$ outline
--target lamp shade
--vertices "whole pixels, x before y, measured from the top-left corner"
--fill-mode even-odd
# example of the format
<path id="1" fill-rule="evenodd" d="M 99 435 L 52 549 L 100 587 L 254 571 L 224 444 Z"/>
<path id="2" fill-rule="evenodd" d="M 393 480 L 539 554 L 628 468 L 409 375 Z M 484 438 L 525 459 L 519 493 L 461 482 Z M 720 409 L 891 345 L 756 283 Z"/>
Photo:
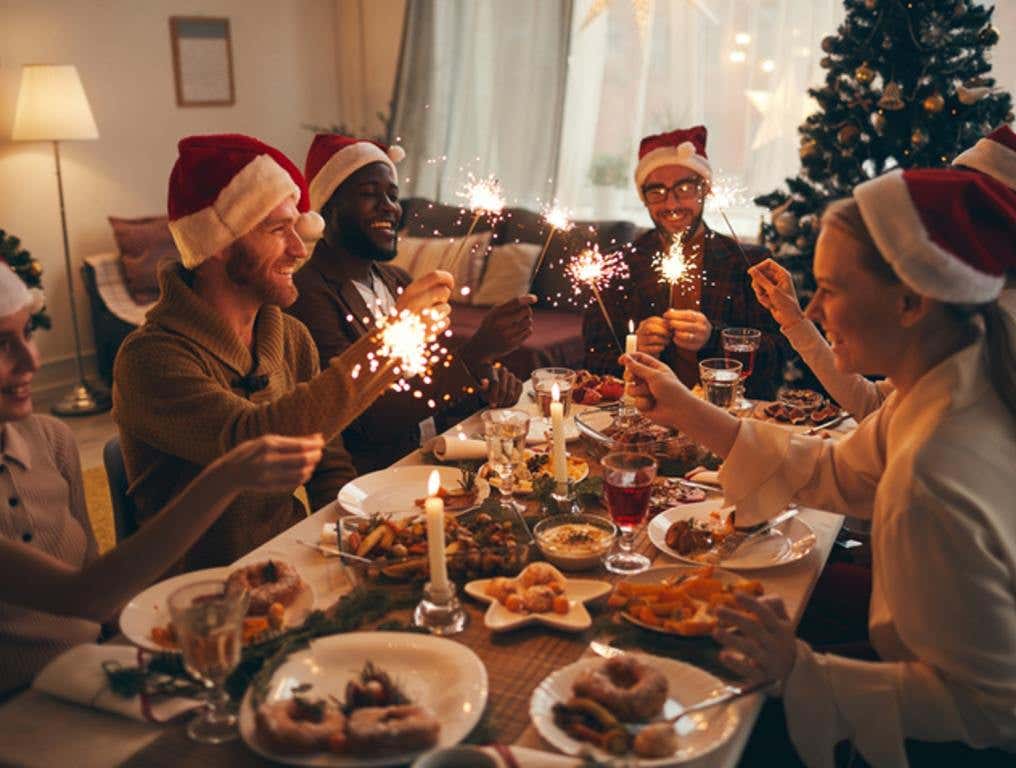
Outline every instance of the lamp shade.
<path id="1" fill-rule="evenodd" d="M 72 65 L 24 65 L 22 73 L 11 138 L 16 141 L 42 141 L 98 139 L 98 130 L 76 67 Z"/>

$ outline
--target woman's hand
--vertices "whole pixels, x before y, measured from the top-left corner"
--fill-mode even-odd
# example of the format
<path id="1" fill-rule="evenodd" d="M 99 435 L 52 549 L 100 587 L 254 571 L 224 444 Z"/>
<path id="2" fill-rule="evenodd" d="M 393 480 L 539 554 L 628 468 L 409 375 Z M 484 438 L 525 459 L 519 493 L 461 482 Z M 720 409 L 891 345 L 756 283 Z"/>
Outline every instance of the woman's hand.
<path id="1" fill-rule="evenodd" d="M 781 328 L 790 328 L 805 317 L 796 294 L 791 274 L 784 268 L 770 258 L 748 269 L 752 282 L 752 287 L 760 303 L 770 312 Z"/>
<path id="2" fill-rule="evenodd" d="M 724 607 L 717 608 L 716 614 L 721 626 L 713 634 L 714 639 L 723 646 L 719 656 L 721 662 L 749 684 L 771 681 L 780 683 L 790 674 L 795 662 L 797 648 L 793 629 L 788 619 L 783 602 L 779 597 L 756 598 L 738 593 L 735 597 L 740 610 Z"/>
<path id="3" fill-rule="evenodd" d="M 322 455 L 324 440 L 320 434 L 303 437 L 288 437 L 269 435 L 246 441 L 237 446 L 209 466 L 208 472 L 219 474 L 230 489 L 266 492 L 288 492 L 304 484 L 311 476 Z"/>
<path id="4" fill-rule="evenodd" d="M 657 423 L 673 426 L 673 419 L 669 413 L 683 394 L 689 394 L 687 389 L 672 370 L 664 363 L 651 356 L 641 352 L 620 357 L 620 363 L 626 367 L 626 371 L 632 378 L 626 384 L 626 395 L 632 397 L 635 407 L 646 416 Z"/>
<path id="5" fill-rule="evenodd" d="M 670 330 L 662 317 L 652 316 L 641 321 L 636 332 L 638 351 L 658 358 L 666 347 L 670 340 Z"/>

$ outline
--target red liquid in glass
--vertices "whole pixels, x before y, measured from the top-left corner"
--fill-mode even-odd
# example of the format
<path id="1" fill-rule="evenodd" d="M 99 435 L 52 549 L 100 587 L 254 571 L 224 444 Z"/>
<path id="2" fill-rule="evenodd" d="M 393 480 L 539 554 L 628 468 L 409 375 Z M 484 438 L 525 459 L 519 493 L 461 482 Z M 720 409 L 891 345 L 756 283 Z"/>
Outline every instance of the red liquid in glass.
<path id="1" fill-rule="evenodd" d="M 604 487 L 608 510 L 614 522 L 619 526 L 625 528 L 633 528 L 638 526 L 644 518 L 647 510 L 652 490 L 652 483 L 638 486 L 617 486 L 605 481 Z"/>
<path id="2" fill-rule="evenodd" d="M 724 348 L 725 357 L 742 363 L 741 380 L 747 379 L 752 373 L 757 347 L 744 345 L 728 346 Z"/>

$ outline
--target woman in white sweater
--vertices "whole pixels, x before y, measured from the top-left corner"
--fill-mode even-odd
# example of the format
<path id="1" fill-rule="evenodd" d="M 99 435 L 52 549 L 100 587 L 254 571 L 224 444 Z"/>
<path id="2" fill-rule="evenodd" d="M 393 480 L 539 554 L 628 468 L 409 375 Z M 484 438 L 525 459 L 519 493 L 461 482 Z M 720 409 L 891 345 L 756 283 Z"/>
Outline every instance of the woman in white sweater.
<path id="1" fill-rule="evenodd" d="M 26 685 L 51 658 L 79 643 L 94 642 L 103 622 L 137 592 L 163 574 L 218 517 L 232 499 L 242 490 L 290 490 L 304 483 L 321 457 L 322 437 L 288 438 L 269 436 L 243 443 L 207 468 L 153 519 L 125 542 L 99 558 L 86 510 L 78 454 L 70 428 L 55 418 L 32 414 L 31 382 L 39 362 L 31 331 L 31 316 L 41 305 L 41 293 L 30 292 L 6 264 L 0 264 L 0 698 Z"/>
<path id="2" fill-rule="evenodd" d="M 679 428 L 726 459 L 719 477 L 728 503 L 736 505 L 737 525 L 751 525 L 774 515 L 791 499 L 850 515 L 872 518 L 873 583 L 868 636 L 880 662 L 865 662 L 813 652 L 772 609 L 746 597 L 742 603 L 756 618 L 729 610 L 722 615 L 734 628 L 717 633 L 727 665 L 745 677 L 781 681 L 789 734 L 801 757 L 811 766 L 832 766 L 834 744 L 848 738 L 872 765 L 907 765 L 907 748 L 927 742 L 959 742 L 970 747 L 1016 752 L 1016 520 L 1013 510 L 1013 472 L 1016 455 L 1016 322 L 996 304 L 1007 270 L 1016 266 L 1016 194 L 991 178 L 973 172 L 943 169 L 896 171 L 857 186 L 852 199 L 832 204 L 824 216 L 814 264 L 818 289 L 806 315 L 824 326 L 839 371 L 890 376 L 896 389 L 851 435 L 837 443 L 801 436 L 774 424 L 738 419 L 694 397 L 653 358 L 638 354 L 624 358 L 636 378 L 629 390 L 648 417 Z"/>

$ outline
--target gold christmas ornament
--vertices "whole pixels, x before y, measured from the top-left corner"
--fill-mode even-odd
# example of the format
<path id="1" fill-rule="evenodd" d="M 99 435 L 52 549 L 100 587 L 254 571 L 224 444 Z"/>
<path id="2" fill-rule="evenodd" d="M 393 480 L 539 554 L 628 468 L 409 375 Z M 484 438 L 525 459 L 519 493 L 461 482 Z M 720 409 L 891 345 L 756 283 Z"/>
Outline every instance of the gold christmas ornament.
<path id="1" fill-rule="evenodd" d="M 967 87 L 962 85 L 957 87 L 957 97 L 962 104 L 969 106 L 975 104 L 983 98 L 990 92 L 989 88 L 984 86 L 976 87 Z"/>
<path id="2" fill-rule="evenodd" d="M 829 56 L 824 56 L 820 61 L 820 66 L 825 69 L 830 69 L 833 65 L 833 59 Z"/>
<path id="3" fill-rule="evenodd" d="M 989 46 L 995 45 L 999 40 L 999 33 L 993 26 L 989 25 L 980 31 L 977 36 L 978 42 L 984 45 Z"/>
<path id="4" fill-rule="evenodd" d="M 940 93 L 936 92 L 923 99 L 922 106 L 925 111 L 931 114 L 936 114 L 942 111 L 945 105 L 945 101 L 943 97 Z"/>
<path id="5" fill-rule="evenodd" d="M 818 226 L 818 217 L 814 214 L 807 214 L 800 218 L 799 225 L 800 229 L 804 232 L 813 232 L 817 230 Z"/>
<path id="6" fill-rule="evenodd" d="M 826 53 L 832 53 L 834 49 L 836 41 L 836 36 L 832 35 L 826 35 L 822 40 L 820 45 L 822 50 Z"/>
<path id="7" fill-rule="evenodd" d="M 871 83 L 874 79 L 876 73 L 867 62 L 865 62 L 855 70 L 854 76 L 858 83 L 866 85 Z"/>
<path id="8" fill-rule="evenodd" d="M 806 160 L 816 156 L 818 152 L 818 144 L 812 139 L 803 140 L 799 150 L 799 155 L 802 160 Z"/>
<path id="9" fill-rule="evenodd" d="M 878 0 L 865 0 L 865 7 L 869 10 L 874 10 L 878 4 Z"/>
<path id="10" fill-rule="evenodd" d="M 840 145 L 845 146 L 852 146 L 858 139 L 860 131 L 855 125 L 849 123 L 842 126 L 837 133 L 837 140 Z"/>
<path id="11" fill-rule="evenodd" d="M 29 270 L 32 275 L 38 277 L 43 274 L 43 268 L 40 262 L 34 260 L 29 266 Z"/>
<path id="12" fill-rule="evenodd" d="M 902 98 L 901 89 L 899 85 L 893 81 L 886 84 L 881 98 L 878 103 L 880 109 L 895 111 L 901 110 L 905 108 L 905 103 Z"/>
<path id="13" fill-rule="evenodd" d="M 798 220 L 796 215 L 792 212 L 788 210 L 777 215 L 773 220 L 774 227 L 779 235 L 786 238 L 792 237 L 796 234 L 798 226 Z"/>
<path id="14" fill-rule="evenodd" d="M 928 135 L 922 128 L 916 128 L 912 131 L 911 138 L 911 144 L 916 149 L 920 149 L 928 143 Z"/>
<path id="15" fill-rule="evenodd" d="M 878 135 L 883 135 L 887 125 L 887 119 L 883 113 L 879 112 L 873 112 L 870 117 L 870 121 L 873 128 Z"/>

